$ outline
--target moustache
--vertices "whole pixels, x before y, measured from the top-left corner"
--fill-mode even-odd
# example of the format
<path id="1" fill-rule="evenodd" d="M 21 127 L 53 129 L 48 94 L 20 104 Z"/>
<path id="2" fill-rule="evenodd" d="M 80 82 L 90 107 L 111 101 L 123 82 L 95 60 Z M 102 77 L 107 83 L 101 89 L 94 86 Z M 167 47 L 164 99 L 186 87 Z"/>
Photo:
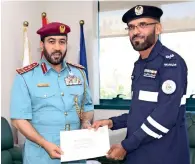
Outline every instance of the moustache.
<path id="1" fill-rule="evenodd" d="M 58 54 L 62 55 L 62 52 L 60 51 L 56 51 L 51 54 L 53 55 Z"/>
<path id="2" fill-rule="evenodd" d="M 141 38 L 141 39 L 145 37 L 139 35 L 135 35 L 132 37 L 132 41 L 133 40 L 137 38 Z"/>

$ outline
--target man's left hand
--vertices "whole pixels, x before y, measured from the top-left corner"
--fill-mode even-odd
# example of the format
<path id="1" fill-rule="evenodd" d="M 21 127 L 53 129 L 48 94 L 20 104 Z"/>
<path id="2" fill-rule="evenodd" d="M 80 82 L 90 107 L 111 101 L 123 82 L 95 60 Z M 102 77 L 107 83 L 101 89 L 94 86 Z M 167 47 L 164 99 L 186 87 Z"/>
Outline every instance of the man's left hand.
<path id="1" fill-rule="evenodd" d="M 115 144 L 114 146 L 113 144 L 107 154 L 107 158 L 113 159 L 116 160 L 123 160 L 126 154 L 126 150 L 123 148 L 121 144 Z"/>

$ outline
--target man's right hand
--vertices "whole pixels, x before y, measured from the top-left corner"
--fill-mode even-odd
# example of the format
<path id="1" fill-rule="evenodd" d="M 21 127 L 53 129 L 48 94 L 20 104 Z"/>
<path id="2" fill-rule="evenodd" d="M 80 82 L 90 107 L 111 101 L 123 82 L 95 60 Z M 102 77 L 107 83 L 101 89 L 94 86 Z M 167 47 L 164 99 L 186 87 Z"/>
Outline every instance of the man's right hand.
<path id="1" fill-rule="evenodd" d="M 46 150 L 51 158 L 61 158 L 61 156 L 63 153 L 61 149 L 56 145 L 50 142 L 49 142 L 42 137 L 34 128 L 29 121 L 25 120 L 22 120 L 12 119 L 12 124 L 27 138 L 33 142 L 37 143 L 39 145 Z"/>
<path id="2" fill-rule="evenodd" d="M 50 142 L 46 141 L 45 140 L 42 146 L 47 152 L 52 159 L 55 158 L 61 158 L 61 155 L 63 155 L 63 151 L 56 145 Z"/>
<path id="3" fill-rule="evenodd" d="M 113 123 L 112 120 L 108 119 L 109 120 L 100 120 L 94 121 L 94 122 L 91 127 L 92 129 L 93 127 L 96 131 L 99 127 L 103 126 L 108 125 L 108 127 L 109 129 L 113 127 Z"/>

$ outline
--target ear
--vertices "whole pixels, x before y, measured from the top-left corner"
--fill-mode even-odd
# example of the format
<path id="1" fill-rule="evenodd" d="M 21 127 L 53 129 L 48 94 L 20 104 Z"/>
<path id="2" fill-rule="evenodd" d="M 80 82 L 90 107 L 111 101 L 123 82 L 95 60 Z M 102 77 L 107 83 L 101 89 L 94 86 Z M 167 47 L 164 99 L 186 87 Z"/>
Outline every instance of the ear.
<path id="1" fill-rule="evenodd" d="M 42 52 L 43 50 L 44 44 L 41 40 L 40 44 L 40 48 Z"/>
<path id="2" fill-rule="evenodd" d="M 66 38 L 66 44 L 68 41 L 68 35 L 66 35 L 65 40 Z"/>
<path id="3" fill-rule="evenodd" d="M 156 34 L 158 35 L 162 33 L 162 27 L 161 23 L 158 23 L 156 26 Z"/>

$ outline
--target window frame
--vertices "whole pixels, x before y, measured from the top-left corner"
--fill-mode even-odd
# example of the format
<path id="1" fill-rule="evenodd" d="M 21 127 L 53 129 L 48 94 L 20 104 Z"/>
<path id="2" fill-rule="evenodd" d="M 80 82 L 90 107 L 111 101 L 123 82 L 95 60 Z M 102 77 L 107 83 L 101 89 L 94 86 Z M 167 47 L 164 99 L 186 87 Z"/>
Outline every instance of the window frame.
<path id="1" fill-rule="evenodd" d="M 131 105 L 131 99 L 124 99 L 119 97 L 119 95 L 116 95 L 118 96 L 112 99 L 99 99 L 99 105 L 94 105 L 94 109 L 107 110 L 129 110 Z M 195 98 L 192 98 L 193 95 L 190 96 L 190 97 L 186 99 L 186 111 L 195 111 Z M 102 37 L 100 38 L 99 23 L 101 22 L 99 21 L 100 7 L 99 0 L 98 1 L 98 54 L 100 54 L 100 39 L 104 37 Z M 124 37 L 124 35 L 116 35 L 118 36 L 112 36 L 108 38 L 115 37 Z M 159 36 L 159 40 L 161 40 L 161 36 Z M 100 87 L 99 85 L 99 89 L 100 91 Z M 176 31 L 179 32 L 181 31 Z M 164 32 L 167 33 L 169 32 Z"/>

